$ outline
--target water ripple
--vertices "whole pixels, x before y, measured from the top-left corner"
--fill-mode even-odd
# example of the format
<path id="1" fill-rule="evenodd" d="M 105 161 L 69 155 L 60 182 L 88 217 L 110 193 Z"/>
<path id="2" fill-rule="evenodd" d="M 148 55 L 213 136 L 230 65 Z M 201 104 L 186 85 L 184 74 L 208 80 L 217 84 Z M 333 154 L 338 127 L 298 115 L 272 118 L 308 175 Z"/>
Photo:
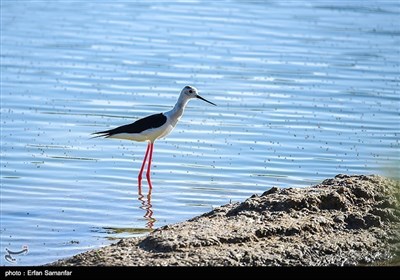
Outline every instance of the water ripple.
<path id="1" fill-rule="evenodd" d="M 399 177 L 399 61 L 398 3 L 377 1 L 330 4 L 302 2 L 248 2 L 229 1 L 181 3 L 76 2 L 72 5 L 49 2 L 7 1 L 2 3 L 1 168 L 1 251 L 29 245 L 29 254 L 18 259 L 17 265 L 41 264 L 109 243 L 117 238 L 142 235 L 165 224 L 183 221 L 219 205 L 241 200 L 254 193 L 261 193 L 271 186 L 308 186 L 339 173 L 376 173 Z M 149 193 L 146 181 L 140 193 L 137 187 L 137 175 L 147 144 L 108 139 L 90 139 L 91 133 L 131 122 L 155 112 L 169 110 L 174 104 L 181 88 L 188 84 L 196 85 L 204 97 L 218 104 L 216 108 L 197 100 L 190 103 L 180 123 L 168 138 L 155 143 L 152 175 L 154 189 Z"/>

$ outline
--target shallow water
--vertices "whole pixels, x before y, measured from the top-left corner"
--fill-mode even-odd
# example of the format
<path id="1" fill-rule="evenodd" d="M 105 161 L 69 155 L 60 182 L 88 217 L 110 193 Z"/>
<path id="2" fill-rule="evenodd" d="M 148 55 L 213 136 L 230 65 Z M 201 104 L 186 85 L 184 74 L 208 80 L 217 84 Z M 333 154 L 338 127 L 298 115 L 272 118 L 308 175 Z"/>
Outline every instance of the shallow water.
<path id="1" fill-rule="evenodd" d="M 35 265 L 49 262 L 109 243 L 118 238 L 145 234 L 152 228 L 185 220 L 219 205 L 241 200 L 254 193 L 261 193 L 270 187 L 308 186 L 339 173 L 362 174 L 374 173 L 399 177 L 399 103 L 400 5 L 395 1 L 308 2 L 294 1 L 244 2 L 240 1 L 177 3 L 165 2 L 151 3 L 103 2 L 2 1 L 1 8 L 1 265 Z M 152 173 L 153 192 L 149 195 L 145 179 L 142 195 L 138 195 L 137 176 L 147 144 L 111 139 L 90 139 L 90 133 L 129 123 L 152 113 L 169 110 L 174 104 L 181 89 L 188 84 L 196 86 L 204 97 L 218 104 L 216 108 L 198 100 L 190 102 L 184 116 L 170 136 L 155 143 Z M 14 255 L 15 263 L 5 261 L 6 249 L 19 252 L 25 244 L 29 247 L 28 255 Z"/>

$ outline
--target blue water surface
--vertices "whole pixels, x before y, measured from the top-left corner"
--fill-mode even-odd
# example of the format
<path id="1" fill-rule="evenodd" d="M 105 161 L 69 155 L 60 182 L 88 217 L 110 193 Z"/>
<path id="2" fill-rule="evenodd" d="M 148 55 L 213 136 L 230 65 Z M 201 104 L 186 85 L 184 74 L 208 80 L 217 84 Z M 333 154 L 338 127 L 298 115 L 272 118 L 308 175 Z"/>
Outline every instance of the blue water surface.
<path id="1" fill-rule="evenodd" d="M 1 265 L 40 265 L 90 249 L 108 244 L 121 237 L 140 236 L 157 227 L 185 220 L 223 204 L 242 200 L 254 193 L 261 193 L 271 187 L 306 187 L 339 173 L 358 174 L 377 174 L 399 177 L 400 51 L 400 5 L 398 1 L 235 1 L 148 2 L 114 1 L 3 1 L 1 8 Z M 147 144 L 113 139 L 90 139 L 90 133 L 130 123 L 146 115 L 170 110 L 184 85 L 195 85 L 204 97 L 219 105 L 214 107 L 199 100 L 191 101 L 182 119 L 170 136 L 155 143 L 152 173 L 153 190 L 149 196 L 145 180 L 142 195 L 138 194 L 137 176 Z M 28 255 L 15 255 L 15 263 L 5 260 L 6 250 L 20 251 L 25 244 L 29 247 Z"/>

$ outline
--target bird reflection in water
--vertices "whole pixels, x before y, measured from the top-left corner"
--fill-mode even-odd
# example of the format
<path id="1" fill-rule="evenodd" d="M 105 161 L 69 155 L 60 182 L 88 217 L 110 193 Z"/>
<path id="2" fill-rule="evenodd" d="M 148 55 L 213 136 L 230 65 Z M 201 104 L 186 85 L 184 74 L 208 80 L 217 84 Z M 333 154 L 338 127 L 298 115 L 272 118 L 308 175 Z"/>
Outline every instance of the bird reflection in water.
<path id="1" fill-rule="evenodd" d="M 139 183 L 138 190 L 138 199 L 141 203 L 141 204 L 140 208 L 144 210 L 145 211 L 145 215 L 143 217 L 147 220 L 146 227 L 150 229 L 153 229 L 154 224 L 156 220 L 157 219 L 153 218 L 153 213 L 152 206 L 151 202 L 152 188 L 149 188 L 147 195 L 148 196 L 144 196 L 142 193 L 142 189 L 140 184 Z"/>

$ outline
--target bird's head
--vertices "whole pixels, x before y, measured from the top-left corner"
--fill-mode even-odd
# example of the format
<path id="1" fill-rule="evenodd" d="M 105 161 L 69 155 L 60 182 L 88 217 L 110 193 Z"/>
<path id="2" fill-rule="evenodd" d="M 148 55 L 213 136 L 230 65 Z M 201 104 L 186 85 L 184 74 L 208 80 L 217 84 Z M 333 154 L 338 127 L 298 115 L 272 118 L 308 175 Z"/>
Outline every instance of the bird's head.
<path id="1" fill-rule="evenodd" d="M 188 99 L 197 98 L 202 100 L 206 102 L 215 106 L 217 105 L 205 99 L 198 94 L 198 90 L 195 87 L 191 86 L 186 86 L 182 89 L 181 94 L 181 96 L 186 99 Z"/>

